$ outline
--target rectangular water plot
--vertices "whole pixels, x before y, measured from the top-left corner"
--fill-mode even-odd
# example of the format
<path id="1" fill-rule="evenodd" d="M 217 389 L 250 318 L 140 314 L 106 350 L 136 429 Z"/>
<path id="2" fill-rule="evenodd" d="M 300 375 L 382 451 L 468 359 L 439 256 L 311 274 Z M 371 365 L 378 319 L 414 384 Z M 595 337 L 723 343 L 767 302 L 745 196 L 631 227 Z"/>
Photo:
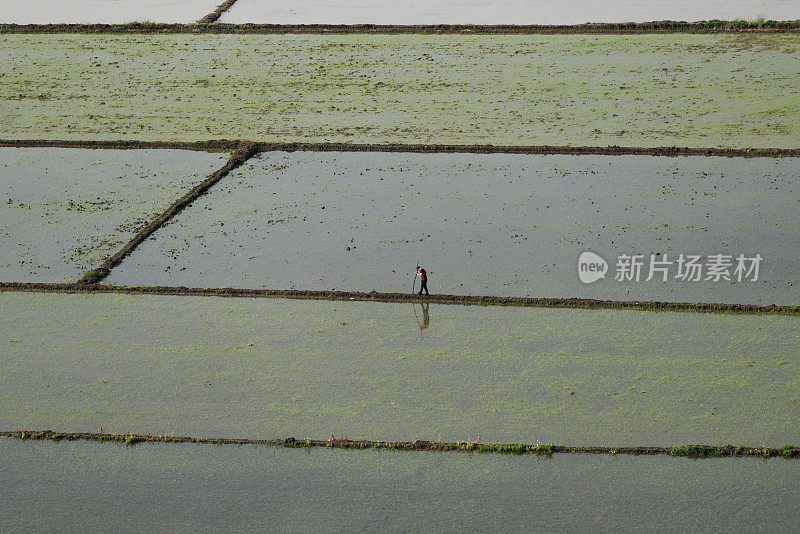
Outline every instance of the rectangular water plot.
<path id="1" fill-rule="evenodd" d="M 214 10 L 219 1 L 215 0 L 33 0 L 21 1 L 3 1 L 0 23 L 23 24 L 115 24 L 135 22 L 188 23 L 195 22 Z"/>
<path id="2" fill-rule="evenodd" d="M 779 446 L 800 442 L 797 407 L 800 396 L 800 342 L 797 317 L 609 310 L 578 310 L 174 296 L 170 297 L 103 294 L 72 295 L 0 292 L 0 429 L 32 428 L 71 432 L 93 430 L 212 437 L 327 439 L 330 433 L 386 441 L 422 439 L 426 440 L 543 443 L 582 446 L 672 446 L 696 443 L 715 445 Z"/>
<path id="3" fill-rule="evenodd" d="M 264 141 L 591 146 L 797 148 L 800 137 L 800 111 L 793 96 L 800 93 L 796 64 L 800 51 L 800 34 L 753 34 L 583 35 L 287 35 L 0 34 L 0 72 L 4 72 L 0 100 L 10 103 L 0 109 L 5 139 L 101 139 L 171 140 L 246 139 Z"/>
<path id="4" fill-rule="evenodd" d="M 202 530 L 294 532 L 388 531 L 573 532 L 644 532 L 658 525 L 661 532 L 748 531 L 792 532 L 800 528 L 800 515 L 791 495 L 798 493 L 799 460 L 717 459 L 694 461 L 686 458 L 579 455 L 546 457 L 487 454 L 389 452 L 346 450 L 309 450 L 259 446 L 223 446 L 172 444 L 142 444 L 132 447 L 90 442 L 34 442 L 0 438 L 2 456 L 0 498 L 5 524 L 10 530 L 60 531 L 107 530 L 112 517 L 115 530 L 130 531 L 150 523 L 165 531 Z"/>
<path id="5" fill-rule="evenodd" d="M 219 22 L 234 23 L 303 24 L 397 24 L 401 25 L 420 24 L 581 24 L 589 22 L 639 22 L 669 20 L 692 21 L 719 19 L 724 20 L 765 18 L 775 20 L 795 20 L 800 18 L 800 9 L 790 0 L 772 0 L 757 2 L 746 0 L 707 0 L 703 2 L 680 0 L 671 2 L 619 0 L 612 2 L 598 0 L 561 2 L 553 0 L 533 3 L 521 0 L 499 0 L 487 2 L 472 0 L 453 0 L 433 2 L 429 0 L 413 0 L 409 2 L 330 0 L 319 2 L 304 0 L 288 3 L 265 0 L 238 0 L 231 9 L 224 14 Z"/>
<path id="6" fill-rule="evenodd" d="M 0 148 L 0 282 L 62 282 L 77 281 L 85 271 L 97 267 L 133 236 L 137 230 L 167 208 L 170 204 L 224 163 L 228 155 L 174 150 L 102 150 L 43 148 Z"/>
<path id="7" fill-rule="evenodd" d="M 800 250 L 799 193 L 795 180 L 798 158 L 761 158 L 529 155 L 270 152 L 236 170 L 135 251 L 109 278 L 115 284 L 398 292 L 412 292 L 417 262 L 429 271 L 429 290 L 444 294 L 772 304 L 800 303 L 796 250 Z M 608 262 L 606 276 L 593 282 L 579 276 L 579 256 L 589 250 Z M 624 256 L 638 256 L 639 268 L 623 269 Z M 701 256 L 691 273 L 688 263 L 691 256 Z M 730 266 L 711 265 L 720 254 Z"/>

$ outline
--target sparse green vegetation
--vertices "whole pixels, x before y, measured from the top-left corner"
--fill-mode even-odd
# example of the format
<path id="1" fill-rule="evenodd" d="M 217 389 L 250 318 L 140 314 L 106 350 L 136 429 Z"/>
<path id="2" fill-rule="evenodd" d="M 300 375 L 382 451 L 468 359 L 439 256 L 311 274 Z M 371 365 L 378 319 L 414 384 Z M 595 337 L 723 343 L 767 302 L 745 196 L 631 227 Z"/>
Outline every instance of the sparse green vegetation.
<path id="1" fill-rule="evenodd" d="M 689 445 L 687 446 L 676 447 L 670 450 L 670 455 L 675 456 L 684 456 L 694 458 L 701 458 L 719 456 L 726 456 L 726 453 L 715 447 L 700 445 Z"/>
<path id="2" fill-rule="evenodd" d="M 179 150 L 90 150 L 66 148 L 0 148 L 0 196 L 3 200 L 0 212 L 0 282 L 76 282 L 83 272 L 92 271 L 124 244 L 147 221 L 165 209 L 186 190 L 224 163 L 228 155 Z"/>
<path id="3" fill-rule="evenodd" d="M 781 449 L 781 455 L 785 458 L 789 459 L 790 458 L 795 458 L 800 456 L 800 448 L 792 445 L 784 445 Z"/>
<path id="4" fill-rule="evenodd" d="M 145 20 L 137 21 L 133 21 L 127 24 L 130 28 L 135 30 L 142 29 L 152 29 L 163 25 L 164 24 L 147 19 Z"/>
<path id="5" fill-rule="evenodd" d="M 430 325 L 423 340 L 409 305 L 362 302 L 108 294 L 56 294 L 0 292 L 0 305 L 15 312 L 0 316 L 14 358 L 0 359 L 0 376 L 15 376 L 0 389 L 0 428 L 35 427 L 59 430 L 104 427 L 109 433 L 140 429 L 163 434 L 275 437 L 291 434 L 320 439 L 320 428 L 378 440 L 409 435 L 429 440 L 441 434 L 446 442 L 482 435 L 493 442 L 625 446 L 638 444 L 792 442 L 798 389 L 796 317 L 722 314 L 430 305 Z M 162 406 L 165 391 L 192 392 L 172 398 L 169 410 L 141 410 L 140 405 Z"/>
<path id="6" fill-rule="evenodd" d="M 131 434 L 128 435 L 124 437 L 124 442 L 128 445 L 134 445 L 138 443 L 146 441 L 146 439 L 144 436 L 140 436 Z"/>
<path id="7" fill-rule="evenodd" d="M 102 274 L 102 271 L 98 269 L 90 269 L 92 270 L 85 271 L 82 276 L 82 278 L 90 277 L 94 277 Z"/>
<path id="8" fill-rule="evenodd" d="M 800 447 L 712 445 L 722 443 L 781 443 L 796 438 L 800 375 L 797 318 L 796 266 L 785 252 L 800 247 L 795 169 L 800 151 L 800 80 L 793 69 L 800 49 L 800 23 L 765 19 L 593 24 L 560 27 L 219 25 L 214 22 L 237 0 L 227 0 L 195 24 L 166 24 L 147 19 L 124 24 L 0 26 L 0 101 L 7 102 L 0 152 L 0 311 L 0 432 L 0 509 L 9 530 L 133 530 L 149 525 L 210 530 L 333 531 L 448 531 L 635 531 L 665 523 L 664 509 L 680 511 L 668 524 L 677 530 L 793 530 L 798 515 L 790 496 L 800 460 Z M 657 254 L 695 252 L 763 253 L 768 259 L 759 284 L 671 286 L 588 286 L 556 274 L 574 263 L 576 249 Z M 454 293 L 428 298 L 418 322 L 419 298 L 402 293 L 411 256 L 435 262 L 433 290 Z M 177 151 L 191 147 L 234 151 L 229 158 Z M 772 461 L 711 461 L 719 457 L 780 458 Z"/>
<path id="9" fill-rule="evenodd" d="M 73 35 L 0 34 L 4 70 L 17 66 L 0 84 L 0 99 L 13 103 L 4 117 L 4 138 L 199 140 L 219 138 L 285 141 L 323 140 L 366 143 L 408 143 L 586 145 L 795 148 L 800 134 L 800 112 L 791 97 L 800 92 L 800 78 L 786 71 L 800 50 L 800 34 L 612 35 L 406 35 L 402 39 L 389 35 L 148 35 L 124 34 L 110 35 Z M 39 87 L 54 87 L 51 101 L 38 101 Z M 436 58 L 436 71 L 432 73 L 426 57 Z M 209 80 L 210 87 L 193 85 L 199 78 Z"/>
<path id="10" fill-rule="evenodd" d="M 12 432 L 0 432 L 0 437 L 16 438 L 21 440 L 84 441 L 117 442 L 132 445 L 139 443 L 191 443 L 195 444 L 280 446 L 288 448 L 376 449 L 408 451 L 470 452 L 508 454 L 532 454 L 549 457 L 555 453 L 574 454 L 647 455 L 667 455 L 694 459 L 726 456 L 735 457 L 748 457 L 757 456 L 767 458 L 781 456 L 787 459 L 800 457 L 800 448 L 786 445 L 779 449 L 764 447 L 744 447 L 700 445 L 696 444 L 677 447 L 573 447 L 557 446 L 552 443 L 543 444 L 538 441 L 533 444 L 517 443 L 484 443 L 480 441 L 432 442 L 423 440 L 407 441 L 370 441 L 365 439 L 353 440 L 346 437 L 330 438 L 325 441 L 308 438 L 298 440 L 294 438 L 262 440 L 252 439 L 197 438 L 168 435 L 107 434 L 103 433 L 58 433 L 50 431 L 18 431 Z"/>

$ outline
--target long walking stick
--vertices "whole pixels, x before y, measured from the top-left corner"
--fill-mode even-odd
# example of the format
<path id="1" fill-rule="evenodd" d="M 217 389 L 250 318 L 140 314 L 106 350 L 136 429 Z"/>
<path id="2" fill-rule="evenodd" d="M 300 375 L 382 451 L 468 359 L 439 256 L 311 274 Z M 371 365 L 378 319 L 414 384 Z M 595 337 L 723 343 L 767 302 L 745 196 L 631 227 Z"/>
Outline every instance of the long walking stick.
<path id="1" fill-rule="evenodd" d="M 416 268 L 415 267 L 414 280 L 413 278 L 412 290 L 411 294 L 413 295 L 415 292 L 415 286 L 416 282 L 417 274 Z M 419 265 L 419 262 L 418 262 L 414 265 Z"/>

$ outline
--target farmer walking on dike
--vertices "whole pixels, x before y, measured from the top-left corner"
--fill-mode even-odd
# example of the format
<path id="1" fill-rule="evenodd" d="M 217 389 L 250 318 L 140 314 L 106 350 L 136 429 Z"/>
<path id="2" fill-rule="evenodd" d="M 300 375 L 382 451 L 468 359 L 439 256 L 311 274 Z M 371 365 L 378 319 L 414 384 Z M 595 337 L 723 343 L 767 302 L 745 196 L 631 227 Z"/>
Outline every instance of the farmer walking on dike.
<path id="1" fill-rule="evenodd" d="M 419 276 L 421 280 L 421 286 L 420 290 L 418 294 L 421 295 L 424 289 L 426 295 L 430 295 L 427 288 L 427 271 L 423 268 L 418 265 L 417 268 L 417 276 Z"/>

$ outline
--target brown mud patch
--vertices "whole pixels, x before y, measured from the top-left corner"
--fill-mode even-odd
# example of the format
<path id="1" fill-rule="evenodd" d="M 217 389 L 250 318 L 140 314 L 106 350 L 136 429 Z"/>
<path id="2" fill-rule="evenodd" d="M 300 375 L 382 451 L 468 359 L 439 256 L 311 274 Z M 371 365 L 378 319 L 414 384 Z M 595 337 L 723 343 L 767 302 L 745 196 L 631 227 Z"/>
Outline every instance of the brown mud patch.
<path id="1" fill-rule="evenodd" d="M 62 433 L 45 430 L 21 430 L 0 432 L 0 436 L 24 440 L 79 441 L 111 442 L 132 445 L 140 443 L 181 443 L 231 445 L 257 445 L 280 446 L 292 448 L 311 448 L 318 447 L 348 449 L 383 449 L 429 451 L 551 455 L 555 453 L 578 454 L 592 454 L 665 455 L 695 458 L 722 457 L 740 457 L 751 456 L 764 458 L 781 457 L 789 459 L 800 457 L 800 447 L 786 446 L 780 448 L 768 447 L 753 447 L 693 445 L 673 447 L 650 447 L 646 446 L 618 447 L 574 447 L 549 444 L 500 443 L 466 442 L 432 442 L 419 439 L 414 441 L 372 441 L 364 439 L 354 440 L 344 437 L 335 438 L 332 434 L 328 440 L 297 439 L 293 437 L 269 440 L 218 438 L 197 438 L 169 435 L 134 434 L 78 433 Z"/>
<path id="2" fill-rule="evenodd" d="M 163 212 L 145 226 L 127 243 L 116 253 L 104 261 L 99 268 L 90 270 L 76 285 L 95 284 L 107 276 L 113 268 L 120 264 L 136 247 L 156 231 L 165 223 L 179 213 L 230 172 L 240 166 L 256 153 L 256 144 L 248 142 L 241 142 L 224 166 L 210 175 L 202 182 L 194 187 L 171 205 Z"/>
<path id="3" fill-rule="evenodd" d="M 171 33 L 260 34 L 460 34 L 470 35 L 481 34 L 655 34 L 688 33 L 698 34 L 709 33 L 800 33 L 800 21 L 724 21 L 718 20 L 693 22 L 669 21 L 610 23 L 592 23 L 572 25 L 471 25 L 467 24 L 411 25 L 345 24 L 231 24 L 209 23 L 218 19 L 228 6 L 217 15 L 217 11 L 208 15 L 195 24 L 140 23 L 118 24 L 52 24 L 36 25 L 0 24 L 0 33 L 133 33 L 148 34 Z M 218 10 L 230 2 L 230 0 L 220 6 Z"/>
<path id="4" fill-rule="evenodd" d="M 326 142 L 318 143 L 290 142 L 265 142 L 223 139 L 191 142 L 161 141 L 110 140 L 106 141 L 77 140 L 0 139 L 0 147 L 23 148 L 53 147 L 57 148 L 112 149 L 179 149 L 201 151 L 229 151 L 237 149 L 242 143 L 253 143 L 256 152 L 280 151 L 353 152 L 443 153 L 511 154 L 608 155 L 635 155 L 676 157 L 681 156 L 762 157 L 800 157 L 800 148 L 702 148 L 680 147 L 572 146 L 530 145 L 483 145 L 479 144 L 459 145 L 433 144 L 363 144 Z"/>
<path id="5" fill-rule="evenodd" d="M 71 293 L 115 293 L 183 296 L 206 296 L 240 298 L 278 298 L 312 300 L 377 302 L 390 303 L 429 303 L 455 305 L 500 306 L 586 309 L 618 309 L 648 311 L 671 311 L 713 313 L 762 314 L 800 316 L 800 306 L 788 305 L 771 305 L 642 301 L 623 301 L 571 298 L 506 297 L 461 295 L 439 295 L 421 296 L 416 294 L 367 292 L 249 289 L 223 288 L 199 288 L 160 286 L 115 286 L 99 284 L 90 281 L 88 276 L 83 280 L 75 284 L 45 283 L 0 282 L 0 291 L 17 291 Z"/>
<path id="6" fill-rule="evenodd" d="M 227 0 L 219 5 L 215 10 L 204 17 L 198 21 L 198 24 L 208 24 L 216 22 L 223 14 L 235 4 L 237 0 Z"/>

